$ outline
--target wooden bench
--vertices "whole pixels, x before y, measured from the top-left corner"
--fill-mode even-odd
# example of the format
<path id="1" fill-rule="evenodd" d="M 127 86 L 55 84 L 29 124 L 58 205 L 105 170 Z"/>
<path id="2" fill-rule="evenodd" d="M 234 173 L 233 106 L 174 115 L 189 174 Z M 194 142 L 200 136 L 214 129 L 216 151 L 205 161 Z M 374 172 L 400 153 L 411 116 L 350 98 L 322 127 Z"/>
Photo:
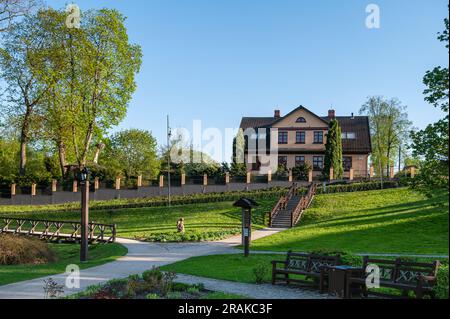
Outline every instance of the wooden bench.
<path id="1" fill-rule="evenodd" d="M 285 261 L 278 261 L 276 260 L 272 261 L 272 284 L 274 285 L 279 281 L 285 282 L 286 284 L 290 284 L 291 282 L 306 283 L 311 284 L 311 282 L 307 279 L 312 278 L 319 281 L 319 287 L 322 294 L 325 290 L 325 287 L 328 283 L 326 274 L 324 274 L 327 266 L 333 266 L 340 265 L 341 260 L 339 255 L 333 256 L 328 256 L 312 254 L 295 253 L 289 250 Z M 305 280 L 294 278 L 290 278 L 289 275 L 299 275 L 306 276 Z M 280 265 L 283 267 L 276 267 Z"/>
<path id="2" fill-rule="evenodd" d="M 391 288 L 402 290 L 402 297 L 407 297 L 409 291 L 413 291 L 418 299 L 422 299 L 425 293 L 433 296 L 433 287 L 436 281 L 437 272 L 439 265 L 439 260 L 432 263 L 423 263 L 404 261 L 400 258 L 393 260 L 371 259 L 366 255 L 363 259 L 363 266 L 361 270 L 362 277 L 350 277 L 347 281 L 347 298 L 352 298 L 351 288 L 358 288 L 366 298 L 369 294 L 393 297 L 384 293 L 369 291 L 366 285 L 366 279 L 368 275 L 368 271 L 367 267 L 371 265 L 375 265 L 379 268 L 380 276 L 380 287 Z"/>

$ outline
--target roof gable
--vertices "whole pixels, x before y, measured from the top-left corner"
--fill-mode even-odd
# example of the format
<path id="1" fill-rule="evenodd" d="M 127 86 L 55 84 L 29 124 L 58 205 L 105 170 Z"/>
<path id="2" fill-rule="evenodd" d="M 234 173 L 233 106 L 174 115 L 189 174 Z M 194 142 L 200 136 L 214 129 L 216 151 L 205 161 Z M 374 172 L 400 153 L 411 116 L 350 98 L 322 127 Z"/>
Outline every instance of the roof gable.
<path id="1" fill-rule="evenodd" d="M 295 109 L 286 115 L 282 117 L 277 119 L 276 121 L 272 123 L 272 127 L 297 127 L 301 128 L 312 127 L 321 127 L 328 128 L 329 122 L 322 118 L 317 115 L 303 106 L 300 106 Z M 303 123 L 298 123 L 297 119 L 303 116 L 307 121 Z"/>

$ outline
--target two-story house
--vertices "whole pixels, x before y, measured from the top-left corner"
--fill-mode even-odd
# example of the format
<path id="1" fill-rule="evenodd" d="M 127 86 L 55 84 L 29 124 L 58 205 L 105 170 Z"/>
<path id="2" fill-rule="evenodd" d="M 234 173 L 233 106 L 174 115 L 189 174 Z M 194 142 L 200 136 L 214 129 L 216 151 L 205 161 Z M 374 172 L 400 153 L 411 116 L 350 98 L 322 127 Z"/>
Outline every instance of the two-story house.
<path id="1" fill-rule="evenodd" d="M 307 163 L 312 167 L 314 176 L 320 175 L 323 170 L 325 147 L 329 122 L 333 118 L 339 122 L 342 132 L 343 159 L 345 172 L 344 177 L 348 177 L 350 169 L 353 168 L 355 177 L 368 177 L 368 158 L 372 151 L 368 116 L 335 116 L 335 110 L 328 111 L 328 116 L 321 117 L 302 106 L 300 106 L 283 117 L 279 110 L 275 110 L 274 117 L 242 117 L 240 128 L 244 130 L 253 129 L 257 132 L 265 131 L 267 148 L 278 146 L 277 155 L 278 165 L 283 165 L 287 169 L 291 169 L 296 166 Z M 248 171 L 257 174 L 263 171 L 256 150 L 256 156 L 248 157 L 248 139 L 252 136 L 246 136 L 247 144 L 245 159 Z"/>

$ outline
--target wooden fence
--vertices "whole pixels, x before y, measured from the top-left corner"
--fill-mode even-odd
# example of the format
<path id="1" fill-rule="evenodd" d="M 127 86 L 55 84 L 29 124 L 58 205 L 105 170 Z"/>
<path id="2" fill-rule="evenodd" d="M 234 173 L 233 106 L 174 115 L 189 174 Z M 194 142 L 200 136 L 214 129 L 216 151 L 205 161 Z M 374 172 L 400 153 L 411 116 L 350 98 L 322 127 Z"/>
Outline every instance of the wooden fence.
<path id="1" fill-rule="evenodd" d="M 5 233 L 25 235 L 38 237 L 42 239 L 54 241 L 67 241 L 72 242 L 81 240 L 81 222 L 63 221 L 39 220 L 18 218 L 0 217 L 0 234 Z M 116 225 L 109 225 L 93 223 L 89 223 L 89 242 L 110 243 L 115 242 L 116 238 Z"/>

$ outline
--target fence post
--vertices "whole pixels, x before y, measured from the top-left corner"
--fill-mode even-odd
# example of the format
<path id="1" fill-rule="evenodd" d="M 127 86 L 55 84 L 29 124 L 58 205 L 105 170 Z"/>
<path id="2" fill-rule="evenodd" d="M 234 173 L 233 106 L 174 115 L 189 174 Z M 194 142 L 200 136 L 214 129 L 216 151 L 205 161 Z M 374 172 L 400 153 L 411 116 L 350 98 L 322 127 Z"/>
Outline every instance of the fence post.
<path id="1" fill-rule="evenodd" d="M 121 186 L 121 179 L 120 177 L 116 177 L 115 182 L 115 188 L 116 190 L 120 190 Z"/>
<path id="2" fill-rule="evenodd" d="M 251 173 L 249 172 L 247 172 L 246 180 L 246 184 L 250 184 L 251 182 Z"/>
<path id="3" fill-rule="evenodd" d="M 374 176 L 374 166 L 372 165 L 371 164 L 370 169 L 369 176 L 371 180 Z"/>
<path id="4" fill-rule="evenodd" d="M 160 175 L 159 180 L 159 187 L 162 188 L 164 187 L 164 176 L 162 175 Z"/>
<path id="5" fill-rule="evenodd" d="M 293 176 L 291 168 L 288 173 L 288 181 L 291 182 L 293 181 Z"/>
<path id="6" fill-rule="evenodd" d="M 207 174 L 204 174 L 203 177 L 203 186 L 207 186 L 208 184 L 208 178 Z"/>
<path id="7" fill-rule="evenodd" d="M 94 180 L 94 189 L 97 190 L 99 189 L 99 177 L 95 177 Z"/>
<path id="8" fill-rule="evenodd" d="M 226 185 L 230 183 L 230 174 L 231 173 L 227 172 L 225 174 L 225 183 Z"/>
<path id="9" fill-rule="evenodd" d="M 137 180 L 137 185 L 138 189 L 140 187 L 142 187 L 142 175 L 138 175 Z"/>
<path id="10" fill-rule="evenodd" d="M 311 183 L 313 182 L 313 171 L 310 169 L 308 173 L 308 182 Z"/>
<path id="11" fill-rule="evenodd" d="M 77 180 L 74 180 L 73 182 L 72 191 L 73 193 L 77 193 L 78 191 L 78 184 Z"/>
<path id="12" fill-rule="evenodd" d="M 12 184 L 11 185 L 11 196 L 15 196 L 16 194 L 16 184 L 14 183 Z"/>
<path id="13" fill-rule="evenodd" d="M 352 168 L 350 168 L 349 175 L 349 180 L 352 181 L 354 180 L 354 169 Z"/>
<path id="14" fill-rule="evenodd" d="M 36 183 L 33 183 L 31 186 L 31 196 L 36 196 Z"/>
<path id="15" fill-rule="evenodd" d="M 329 180 L 331 181 L 334 180 L 334 169 L 332 168 L 330 168 L 329 176 Z"/>
<path id="16" fill-rule="evenodd" d="M 272 182 L 272 171 L 270 170 L 268 170 L 267 178 L 267 182 L 270 183 Z"/>
<path id="17" fill-rule="evenodd" d="M 186 177 L 185 173 L 182 173 L 181 176 L 181 186 L 184 186 L 186 183 Z"/>
<path id="18" fill-rule="evenodd" d="M 52 187 L 51 189 L 52 193 L 56 192 L 57 190 L 57 181 L 56 179 L 52 179 Z"/>
<path id="19" fill-rule="evenodd" d="M 394 170 L 394 166 L 391 166 L 390 169 L 390 177 L 392 180 L 395 176 Z"/>

